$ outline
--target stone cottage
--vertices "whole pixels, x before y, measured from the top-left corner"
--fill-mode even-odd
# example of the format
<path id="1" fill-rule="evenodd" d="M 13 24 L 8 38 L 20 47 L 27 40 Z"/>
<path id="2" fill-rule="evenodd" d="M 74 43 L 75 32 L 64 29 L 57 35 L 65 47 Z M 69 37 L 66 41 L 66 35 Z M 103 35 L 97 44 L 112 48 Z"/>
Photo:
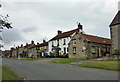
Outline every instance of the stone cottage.
<path id="1" fill-rule="evenodd" d="M 31 44 L 26 43 L 26 45 L 24 47 L 24 52 L 23 52 L 25 55 L 25 57 L 30 57 L 29 50 L 31 47 L 35 46 L 35 44 L 33 40 L 32 39 Z"/>
<path id="2" fill-rule="evenodd" d="M 107 38 L 100 37 L 86 34 L 80 33 L 79 34 L 79 30 L 77 31 L 76 32 L 76 33 L 72 38 L 69 44 L 69 58 L 93 58 L 106 56 L 106 54 L 110 54 L 111 44 L 111 40 Z"/>

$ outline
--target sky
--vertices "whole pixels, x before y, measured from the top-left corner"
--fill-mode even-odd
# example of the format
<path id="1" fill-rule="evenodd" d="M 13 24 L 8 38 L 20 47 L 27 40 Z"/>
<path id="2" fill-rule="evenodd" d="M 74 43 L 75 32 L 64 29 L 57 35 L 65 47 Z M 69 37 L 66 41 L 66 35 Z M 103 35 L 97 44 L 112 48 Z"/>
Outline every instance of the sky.
<path id="1" fill-rule="evenodd" d="M 3 29 L 2 32 L 2 36 L 3 40 L 2 42 L 4 46 L 4 50 L 6 49 L 10 49 L 10 48 L 15 46 L 16 47 L 21 45 L 21 44 L 25 45 L 27 43 L 31 43 L 31 40 L 34 40 L 36 44 L 37 42 L 42 43 L 43 39 L 44 39 L 47 41 L 57 35 L 57 31 L 60 30 L 63 32 L 78 28 L 77 27 L 77 22 L 80 22 L 81 25 L 83 25 L 83 29 L 87 35 L 88 34 L 108 38 L 110 38 L 110 30 L 109 26 L 111 22 L 116 14 L 118 10 L 118 1 L 120 0 L 91 0 L 93 1 L 87 0 L 5 0 L 0 2 L 2 2 L 2 9 L 0 9 L 2 11 L 2 15 L 5 16 L 7 13 L 9 16 L 8 20 L 13 23 L 12 24 L 13 28 L 11 29 Z"/>

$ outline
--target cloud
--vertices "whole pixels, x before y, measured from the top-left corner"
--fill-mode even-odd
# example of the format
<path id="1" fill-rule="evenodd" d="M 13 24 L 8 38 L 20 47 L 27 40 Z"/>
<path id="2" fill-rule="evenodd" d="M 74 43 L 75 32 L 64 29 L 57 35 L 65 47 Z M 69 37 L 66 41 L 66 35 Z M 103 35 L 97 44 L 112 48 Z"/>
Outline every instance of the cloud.
<path id="1" fill-rule="evenodd" d="M 9 19 L 14 27 L 14 30 L 4 30 L 4 38 L 5 43 L 10 44 L 8 43 L 20 45 L 18 44 L 22 43 L 29 42 L 32 40 L 41 43 L 44 38 L 45 38 L 48 40 L 52 38 L 57 34 L 57 30 L 62 30 L 63 32 L 71 30 L 77 28 L 77 22 L 80 22 L 83 26 L 83 28 L 86 33 L 100 36 L 105 37 L 110 37 L 110 32 L 109 25 L 111 22 L 117 11 L 117 0 L 114 0 L 116 1 L 111 3 L 107 0 L 101 0 L 104 2 L 95 1 L 97 2 L 84 2 L 86 0 L 81 0 L 82 2 L 71 2 L 73 3 L 66 1 L 68 2 L 3 2 L 2 4 L 4 13 L 9 14 L 10 18 Z"/>
<path id="2" fill-rule="evenodd" d="M 38 30 L 38 28 L 37 28 L 33 26 L 34 27 L 25 28 L 21 30 L 24 32 L 34 32 Z"/>
<path id="3" fill-rule="evenodd" d="M 20 41 L 24 41 L 24 37 L 22 36 L 21 35 L 19 31 L 20 30 L 14 29 L 9 29 L 11 30 L 4 29 L 2 33 L 3 42 L 8 45 L 9 44 L 11 44 L 13 42 Z"/>

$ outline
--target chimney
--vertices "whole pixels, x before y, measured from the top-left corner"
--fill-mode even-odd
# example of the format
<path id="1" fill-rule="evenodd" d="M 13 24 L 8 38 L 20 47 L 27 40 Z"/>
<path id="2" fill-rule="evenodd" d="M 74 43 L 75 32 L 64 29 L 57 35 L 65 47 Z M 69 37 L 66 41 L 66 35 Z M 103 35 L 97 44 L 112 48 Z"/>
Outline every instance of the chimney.
<path id="1" fill-rule="evenodd" d="M 26 46 L 28 46 L 28 43 L 26 43 Z"/>
<path id="2" fill-rule="evenodd" d="M 23 44 L 21 44 L 21 47 L 23 47 Z"/>
<path id="3" fill-rule="evenodd" d="M 120 11 L 120 0 L 118 3 L 118 11 Z"/>
<path id="4" fill-rule="evenodd" d="M 45 43 L 46 42 L 43 38 L 43 43 Z"/>
<path id="5" fill-rule="evenodd" d="M 58 29 L 58 34 L 61 34 L 63 32 L 59 30 Z"/>
<path id="6" fill-rule="evenodd" d="M 34 44 L 34 41 L 32 39 L 31 44 Z"/>
<path id="7" fill-rule="evenodd" d="M 82 26 L 79 22 L 78 26 L 79 27 L 77 28 L 82 30 Z"/>
<path id="8" fill-rule="evenodd" d="M 37 41 L 37 46 L 39 44 Z"/>

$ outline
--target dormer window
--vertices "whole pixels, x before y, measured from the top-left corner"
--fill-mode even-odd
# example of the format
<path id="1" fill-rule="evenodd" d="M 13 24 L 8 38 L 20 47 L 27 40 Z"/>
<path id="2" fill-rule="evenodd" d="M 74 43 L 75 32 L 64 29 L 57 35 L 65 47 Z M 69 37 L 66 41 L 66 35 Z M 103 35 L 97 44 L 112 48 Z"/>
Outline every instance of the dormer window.
<path id="1" fill-rule="evenodd" d="M 66 39 L 64 39 L 64 44 L 62 45 L 66 45 Z"/>

